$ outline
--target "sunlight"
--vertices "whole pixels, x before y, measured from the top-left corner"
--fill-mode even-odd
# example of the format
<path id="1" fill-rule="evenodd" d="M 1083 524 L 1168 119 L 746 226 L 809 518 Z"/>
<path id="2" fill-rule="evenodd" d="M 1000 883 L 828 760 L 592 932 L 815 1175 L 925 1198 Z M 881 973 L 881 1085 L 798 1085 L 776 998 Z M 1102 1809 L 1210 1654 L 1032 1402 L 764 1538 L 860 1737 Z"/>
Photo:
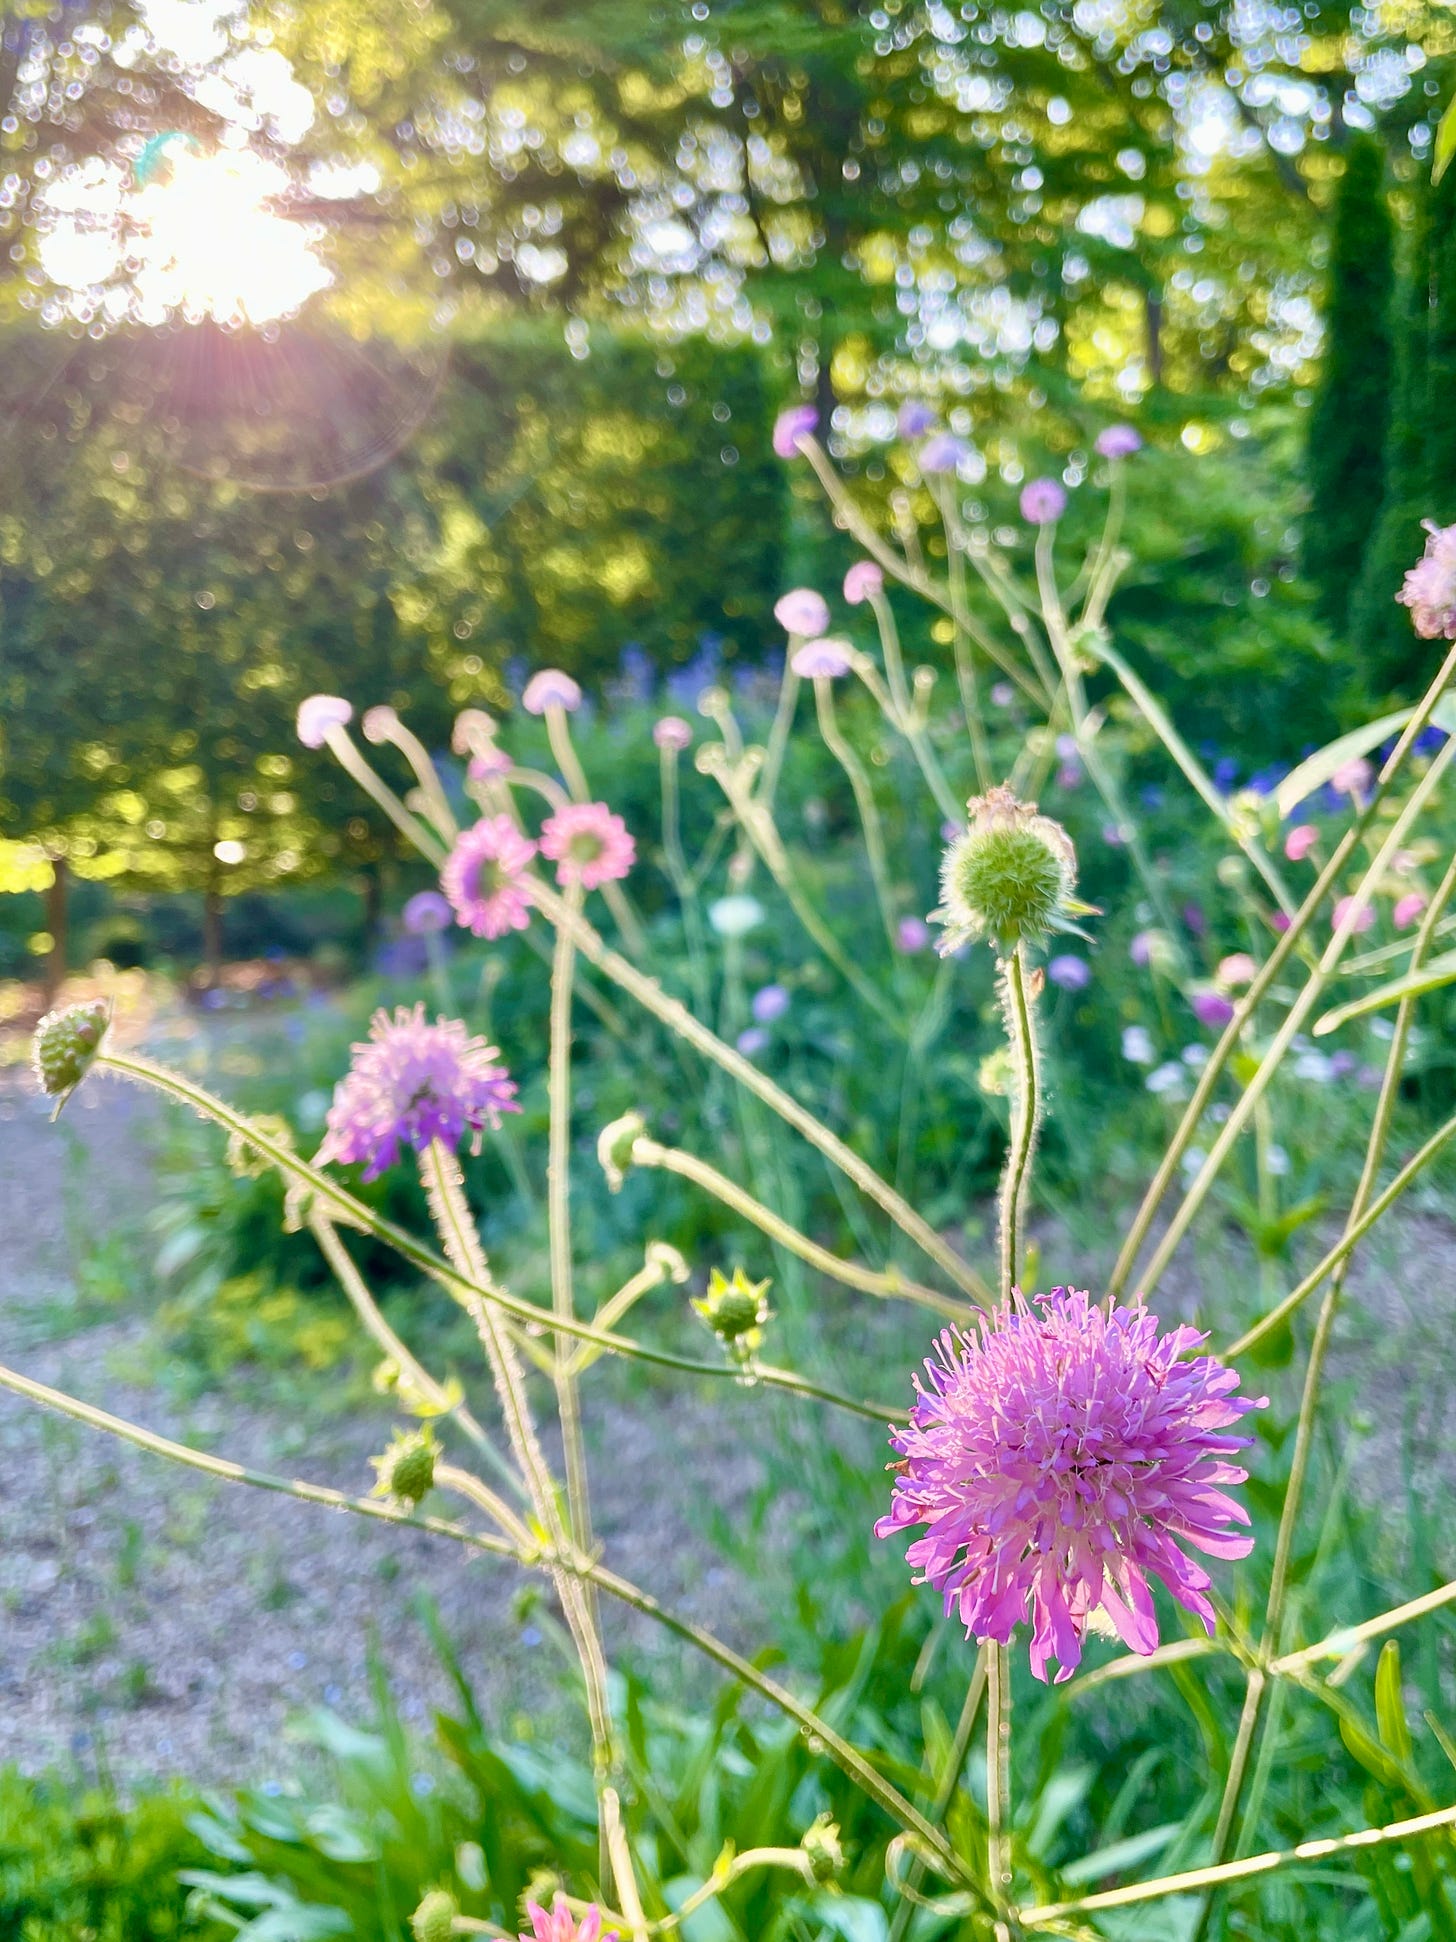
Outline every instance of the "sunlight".
<path id="1" fill-rule="evenodd" d="M 113 169 L 81 171 L 49 196 L 52 224 L 41 245 L 42 267 L 57 284 L 77 292 L 98 289 L 124 272 L 136 320 L 155 324 L 180 316 L 189 321 L 260 325 L 290 314 L 332 280 L 315 251 L 313 234 L 273 206 L 289 181 L 282 168 L 245 149 L 204 152 L 183 135 L 169 139 L 159 165 L 135 187 L 123 188 Z"/>

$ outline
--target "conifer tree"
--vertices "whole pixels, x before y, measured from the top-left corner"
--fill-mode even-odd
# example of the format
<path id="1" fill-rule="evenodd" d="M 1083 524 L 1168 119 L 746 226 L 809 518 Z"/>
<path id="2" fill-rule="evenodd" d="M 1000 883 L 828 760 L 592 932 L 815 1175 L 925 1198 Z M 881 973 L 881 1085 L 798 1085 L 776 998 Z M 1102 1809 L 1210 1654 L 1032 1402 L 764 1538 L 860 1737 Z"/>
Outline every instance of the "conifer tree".
<path id="1" fill-rule="evenodd" d="M 1380 502 L 1384 488 L 1392 361 L 1390 333 L 1394 278 L 1392 223 L 1384 194 L 1384 153 L 1377 140 L 1361 136 L 1351 146 L 1335 200 L 1326 317 L 1327 346 L 1320 387 L 1310 421 L 1308 467 L 1311 501 L 1305 539 L 1305 566 L 1316 586 L 1320 615 L 1338 634 L 1345 632 L 1351 599 L 1372 527 L 1372 508 Z"/>

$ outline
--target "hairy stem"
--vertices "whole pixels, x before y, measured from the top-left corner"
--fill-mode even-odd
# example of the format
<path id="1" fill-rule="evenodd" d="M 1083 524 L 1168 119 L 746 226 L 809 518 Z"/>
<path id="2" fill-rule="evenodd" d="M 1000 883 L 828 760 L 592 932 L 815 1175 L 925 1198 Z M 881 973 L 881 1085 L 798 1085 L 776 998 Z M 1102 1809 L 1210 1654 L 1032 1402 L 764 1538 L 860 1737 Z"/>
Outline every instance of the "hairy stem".
<path id="1" fill-rule="evenodd" d="M 868 776 L 840 730 L 830 680 L 822 676 L 814 678 L 816 710 L 821 732 L 826 745 L 839 763 L 850 783 L 860 821 L 871 878 L 887 941 L 891 949 L 895 949 L 896 927 L 881 821 Z"/>
<path id="2" fill-rule="evenodd" d="M 1012 1054 L 1013 1080 L 1011 1141 L 1001 1187 L 1000 1230 L 1000 1296 L 1007 1303 L 1019 1282 L 1022 1235 L 1031 1168 L 1040 1116 L 1039 1051 L 1024 965 L 1024 948 L 1019 944 L 1011 956 L 1000 963 L 1003 1009 Z"/>

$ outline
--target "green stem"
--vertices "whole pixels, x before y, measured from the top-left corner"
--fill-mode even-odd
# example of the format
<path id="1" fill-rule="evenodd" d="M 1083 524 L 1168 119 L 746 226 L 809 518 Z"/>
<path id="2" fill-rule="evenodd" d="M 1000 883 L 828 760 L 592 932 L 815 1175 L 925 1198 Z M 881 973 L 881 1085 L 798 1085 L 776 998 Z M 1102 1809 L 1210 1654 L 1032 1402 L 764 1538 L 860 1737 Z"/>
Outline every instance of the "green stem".
<path id="1" fill-rule="evenodd" d="M 896 942 L 896 925 L 888 874 L 882 826 L 869 779 L 839 728 L 830 679 L 821 676 L 814 679 L 816 710 L 823 740 L 849 779 L 860 822 L 873 885 L 888 945 L 893 952 Z"/>
<path id="2" fill-rule="evenodd" d="M 571 1246 L 570 1191 L 572 1000 L 575 954 L 572 929 L 566 925 L 556 931 L 551 980 L 548 1082 L 548 1241 L 553 1311 L 559 1318 L 574 1318 L 573 1266 Z M 568 1339 L 556 1338 L 554 1378 L 563 1438 L 570 1523 L 575 1541 L 583 1551 L 590 1551 L 593 1542 L 587 1470 L 574 1365 L 577 1350 Z M 565 904 L 573 919 L 581 916 L 582 894 L 579 884 L 566 889 Z"/>
<path id="3" fill-rule="evenodd" d="M 407 809 L 396 793 L 383 780 L 357 747 L 344 727 L 330 726 L 326 739 L 328 747 L 345 770 L 385 813 L 409 842 L 438 867 L 445 862 L 448 852 L 442 841 Z"/>
<path id="4" fill-rule="evenodd" d="M 1019 945 L 999 966 L 1003 989 L 1003 1007 L 1013 1059 L 1014 1085 L 1011 1142 L 1001 1188 L 1000 1236 L 1001 1300 L 1008 1303 L 1019 1283 L 1020 1246 L 1030 1174 L 1040 1116 L 1039 1057 L 1034 1021 L 1026 985 L 1023 947 Z"/>
<path id="5" fill-rule="evenodd" d="M 949 1751 L 934 1797 L 931 1818 L 936 1826 L 943 1825 L 955 1795 L 970 1748 L 976 1722 L 987 1688 L 987 1647 L 981 1646 Z M 923 1881 L 924 1865 L 916 1856 L 907 1871 L 905 1892 L 900 1898 L 890 1927 L 889 1942 L 902 1942 L 915 1915 L 914 1895 Z"/>
<path id="6" fill-rule="evenodd" d="M 985 1645 L 987 1668 L 987 1713 L 986 1768 L 989 1890 L 995 1908 L 1004 1911 L 1009 1904 L 1013 1878 L 1010 1843 L 1010 1756 L 1011 1710 L 1010 1667 L 1008 1649 L 990 1640 Z"/>

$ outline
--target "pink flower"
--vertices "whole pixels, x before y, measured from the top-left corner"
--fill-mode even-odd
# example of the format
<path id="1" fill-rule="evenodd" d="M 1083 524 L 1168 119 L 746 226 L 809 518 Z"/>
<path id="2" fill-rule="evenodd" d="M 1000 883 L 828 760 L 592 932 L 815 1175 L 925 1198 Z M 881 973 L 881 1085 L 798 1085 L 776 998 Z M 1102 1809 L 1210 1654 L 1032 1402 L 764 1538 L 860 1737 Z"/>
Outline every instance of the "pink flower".
<path id="1" fill-rule="evenodd" d="M 1151 963 L 1157 951 L 1157 942 L 1156 933 L 1144 930 L 1134 935 L 1129 946 L 1129 956 L 1132 963 L 1139 968 L 1145 968 Z"/>
<path id="2" fill-rule="evenodd" d="M 1413 891 L 1405 894 L 1396 901 L 1393 912 L 1393 921 L 1398 928 L 1408 928 L 1418 920 L 1427 906 L 1427 899 L 1420 891 Z"/>
<path id="3" fill-rule="evenodd" d="M 586 890 L 595 890 L 608 881 L 624 878 L 635 863 L 635 844 L 623 821 L 602 802 L 569 804 L 556 812 L 544 823 L 540 840 L 541 853 L 556 862 L 558 882 L 564 887 L 577 882 Z"/>
<path id="4" fill-rule="evenodd" d="M 453 913 L 450 904 L 438 891 L 424 890 L 411 897 L 406 903 L 402 912 L 403 929 L 410 935 L 420 936 L 442 932 L 451 925 Z"/>
<path id="5" fill-rule="evenodd" d="M 823 634 L 830 624 L 830 611 L 823 597 L 813 589 L 797 587 L 779 598 L 774 607 L 775 618 L 789 635 L 807 639 Z"/>
<path id="6" fill-rule="evenodd" d="M 436 1139 L 454 1149 L 468 1129 L 478 1137 L 484 1126 L 499 1127 L 501 1113 L 517 1111 L 514 1082 L 495 1060 L 498 1052 L 455 1020 L 427 1022 L 422 1004 L 412 1010 L 377 1011 L 371 1021 L 369 1039 L 353 1046 L 351 1070 L 336 1087 L 317 1161 L 364 1165 L 364 1178 L 370 1181 L 398 1160 L 401 1145 L 421 1152 Z"/>
<path id="7" fill-rule="evenodd" d="M 784 409 L 776 418 L 772 435 L 772 449 L 778 457 L 786 460 L 794 458 L 798 453 L 800 440 L 813 434 L 818 424 L 818 412 L 812 405 L 800 404 Z"/>
<path id="8" fill-rule="evenodd" d="M 813 638 L 795 649 L 791 657 L 792 670 L 803 679 L 836 678 L 849 672 L 852 665 L 852 651 L 848 642 L 832 637 Z"/>
<path id="9" fill-rule="evenodd" d="M 514 766 L 513 758 L 498 744 L 493 743 L 470 756 L 467 768 L 468 779 L 475 782 L 488 782 L 500 779 L 507 775 Z"/>
<path id="10" fill-rule="evenodd" d="M 1251 954 L 1239 952 L 1223 957 L 1218 966 L 1216 976 L 1219 984 L 1231 988 L 1248 985 L 1257 974 L 1258 966 Z"/>
<path id="11" fill-rule="evenodd" d="M 931 931 L 923 919 L 915 916 L 908 916 L 901 919 L 897 927 L 896 936 L 897 949 L 906 954 L 916 954 L 927 949 L 931 941 Z"/>
<path id="12" fill-rule="evenodd" d="M 1352 896 L 1344 896 L 1336 902 L 1332 915 L 1332 929 L 1339 929 L 1356 901 Z M 1369 930 L 1375 921 L 1375 912 L 1373 906 L 1366 904 L 1360 912 L 1353 925 L 1353 932 L 1357 934 Z"/>
<path id="13" fill-rule="evenodd" d="M 500 814 L 482 819 L 460 835 L 443 868 L 440 883 L 455 912 L 457 921 L 477 936 L 495 939 L 528 926 L 531 899 L 523 876 L 536 852 L 536 845 L 519 832 L 509 816 Z"/>
<path id="14" fill-rule="evenodd" d="M 1203 991 L 1194 994 L 1190 1000 L 1191 1008 L 1201 1024 L 1209 1028 L 1221 1028 L 1234 1017 L 1234 1006 L 1226 996 L 1214 991 Z"/>
<path id="15" fill-rule="evenodd" d="M 1093 447 L 1098 455 L 1110 459 L 1120 459 L 1130 457 L 1140 450 L 1143 442 L 1141 436 L 1133 427 L 1123 424 L 1117 424 L 1105 428 L 1098 434 Z"/>
<path id="16" fill-rule="evenodd" d="M 1023 518 L 1030 524 L 1040 526 L 1054 523 L 1066 509 L 1067 494 L 1057 479 L 1041 478 L 1027 483 L 1020 496 L 1020 510 Z"/>
<path id="17" fill-rule="evenodd" d="M 931 430 L 936 421 L 936 413 L 930 405 L 920 400 L 910 399 L 902 402 L 897 415 L 897 432 L 902 439 L 909 440 L 921 437 Z"/>
<path id="18" fill-rule="evenodd" d="M 1363 793 L 1368 789 L 1373 773 L 1370 763 L 1362 757 L 1357 757 L 1341 765 L 1330 778 L 1331 787 L 1338 793 L 1354 796 Z"/>
<path id="19" fill-rule="evenodd" d="M 601 1910 L 594 1904 L 589 1905 L 579 1922 L 572 1915 L 565 1897 L 558 1893 L 549 1912 L 535 1902 L 527 1902 L 527 1912 L 532 1925 L 532 1935 L 521 1935 L 518 1942 L 620 1942 L 616 1931 L 603 1932 Z"/>
<path id="20" fill-rule="evenodd" d="M 940 432 L 929 438 L 919 452 L 918 462 L 922 474 L 945 474 L 955 472 L 964 460 L 970 456 L 970 449 L 963 440 L 948 432 Z"/>
<path id="21" fill-rule="evenodd" d="M 863 604 L 883 588 L 884 576 L 882 569 L 874 562 L 865 560 L 854 563 L 849 569 L 844 579 L 843 592 L 846 602 L 851 605 Z"/>
<path id="22" fill-rule="evenodd" d="M 1308 824 L 1301 824 L 1290 831 L 1285 840 L 1284 849 L 1286 857 L 1293 861 L 1302 860 L 1318 842 L 1319 832 L 1315 826 Z"/>
<path id="23" fill-rule="evenodd" d="M 1088 1624 L 1099 1608 L 1131 1650 L 1146 1656 L 1159 1641 L 1149 1577 L 1155 1577 L 1213 1633 L 1210 1578 L 1183 1547 L 1230 1559 L 1247 1555 L 1254 1540 L 1231 1527 L 1250 1521 L 1243 1507 L 1218 1487 L 1243 1482 L 1246 1472 L 1229 1459 L 1252 1440 L 1229 1431 L 1255 1403 L 1232 1396 L 1240 1377 L 1209 1356 L 1183 1359 L 1207 1338 L 1188 1326 L 1163 1333 L 1144 1306 L 1093 1305 L 1085 1292 L 1059 1288 L 1028 1302 L 1021 1296 L 962 1331 L 946 1330 L 917 1390 L 910 1424 L 890 1439 L 900 1458 L 891 1511 L 874 1528 L 881 1537 L 924 1526 L 906 1553 L 919 1581 L 935 1585 L 971 1635 L 1008 1644 L 1018 1623 L 1031 1617 L 1031 1670 L 1044 1681 L 1055 1657 L 1059 1683 L 1077 1669 Z"/>
<path id="24" fill-rule="evenodd" d="M 656 722 L 652 731 L 655 744 L 660 749 L 681 751 L 690 746 L 693 738 L 692 728 L 686 720 L 677 716 L 665 716 Z"/>
<path id="25" fill-rule="evenodd" d="M 568 712 L 576 711 L 582 701 L 582 692 L 578 683 L 563 671 L 554 669 L 540 670 L 528 681 L 522 696 L 522 705 L 529 713 L 542 716 L 550 707 L 559 707 Z"/>
<path id="26" fill-rule="evenodd" d="M 307 698 L 300 704 L 297 712 L 296 729 L 299 741 L 307 748 L 316 749 L 323 747 L 331 728 L 346 726 L 352 718 L 353 710 L 351 704 L 341 697 L 317 694 Z"/>
<path id="27" fill-rule="evenodd" d="M 1269 922 L 1274 931 L 1281 934 L 1288 931 L 1291 926 L 1291 919 L 1288 914 L 1279 909 L 1270 914 Z"/>
<path id="28" fill-rule="evenodd" d="M 1456 525 L 1442 528 L 1427 520 L 1422 522 L 1429 536 L 1422 559 L 1406 573 L 1397 601 L 1410 607 L 1415 630 L 1421 637 L 1456 639 Z"/>

